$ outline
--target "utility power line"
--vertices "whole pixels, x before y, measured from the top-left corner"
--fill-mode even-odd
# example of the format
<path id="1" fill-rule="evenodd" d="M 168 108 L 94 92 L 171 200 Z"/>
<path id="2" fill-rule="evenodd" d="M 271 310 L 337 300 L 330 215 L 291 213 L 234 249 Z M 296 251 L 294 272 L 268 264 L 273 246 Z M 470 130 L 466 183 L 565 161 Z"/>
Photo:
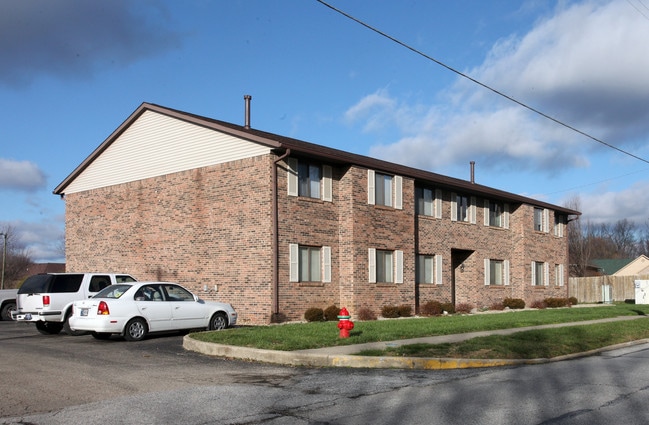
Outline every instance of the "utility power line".
<path id="1" fill-rule="evenodd" d="M 629 152 L 610 144 L 558 119 L 520 101 L 460 71 L 429 55 L 370 25 L 329 4 L 323 0 L 316 0 L 316 1 L 351 20 L 384 37 L 413 52 L 484 88 L 545 118 L 571 130 L 588 138 L 609 148 L 648 164 L 648 160 Z"/>

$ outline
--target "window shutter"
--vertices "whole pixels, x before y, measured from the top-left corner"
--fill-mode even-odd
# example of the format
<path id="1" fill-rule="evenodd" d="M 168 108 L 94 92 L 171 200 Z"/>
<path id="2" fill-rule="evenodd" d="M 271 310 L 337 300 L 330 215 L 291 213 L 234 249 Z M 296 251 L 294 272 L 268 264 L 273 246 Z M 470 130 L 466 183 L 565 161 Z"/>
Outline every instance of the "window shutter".
<path id="1" fill-rule="evenodd" d="M 368 251 L 369 276 L 369 283 L 376 283 L 376 250 L 373 248 L 369 248 Z"/>
<path id="2" fill-rule="evenodd" d="M 299 255 L 298 244 L 289 244 L 289 259 L 290 265 L 289 282 L 299 282 Z"/>
<path id="3" fill-rule="evenodd" d="M 564 278 L 564 268 L 563 264 L 560 264 L 558 268 L 559 276 L 559 286 L 563 286 L 565 285 Z"/>
<path id="4" fill-rule="evenodd" d="M 503 270 L 504 275 L 503 277 L 504 281 L 504 285 L 510 285 L 510 264 L 509 260 L 504 260 L 504 272 Z"/>
<path id="5" fill-rule="evenodd" d="M 323 165 L 322 170 L 323 174 L 322 185 L 322 200 L 332 202 L 332 167 L 328 165 Z"/>
<path id="6" fill-rule="evenodd" d="M 298 160 L 294 158 L 287 158 L 287 176 L 288 196 L 298 196 Z"/>
<path id="7" fill-rule="evenodd" d="M 395 184 L 394 191 L 395 189 L 394 198 L 394 205 L 395 209 L 402 209 L 403 207 L 403 199 L 402 192 L 403 180 L 402 176 L 394 176 L 394 186 Z"/>
<path id="8" fill-rule="evenodd" d="M 441 219 L 442 217 L 442 190 L 440 189 L 436 189 L 435 191 L 434 210 L 434 214 L 435 218 Z"/>
<path id="9" fill-rule="evenodd" d="M 490 260 L 488 259 L 484 259 L 484 285 L 489 285 L 490 283 Z"/>
<path id="10" fill-rule="evenodd" d="M 549 231 L 549 211 L 548 209 L 544 209 L 543 212 L 543 219 L 542 228 L 543 232 L 548 233 Z"/>
<path id="11" fill-rule="evenodd" d="M 399 250 L 395 250 L 395 283 L 403 283 L 403 251 Z"/>
<path id="12" fill-rule="evenodd" d="M 549 286 L 549 263 L 545 262 L 543 267 L 544 271 L 544 286 Z"/>
<path id="13" fill-rule="evenodd" d="M 470 223 L 472 224 L 476 224 L 476 202 L 477 202 L 475 197 L 471 197 L 470 199 L 469 214 Z"/>
<path id="14" fill-rule="evenodd" d="M 323 279 L 321 280 L 325 283 L 331 282 L 331 247 L 323 246 L 322 249 Z"/>
<path id="15" fill-rule="evenodd" d="M 451 221 L 457 221 L 457 197 L 456 193 L 451 193 Z"/>
<path id="16" fill-rule="evenodd" d="M 434 258 L 435 263 L 434 267 L 435 279 L 435 284 L 441 285 L 442 283 L 442 266 L 443 262 L 442 257 L 441 255 L 435 255 Z"/>
<path id="17" fill-rule="evenodd" d="M 368 204 L 373 205 L 375 204 L 375 174 L 374 170 L 372 170 L 368 169 Z"/>
<path id="18" fill-rule="evenodd" d="M 504 211 L 503 212 L 503 220 L 502 222 L 503 228 L 508 229 L 509 229 L 509 219 L 510 215 L 509 210 L 509 204 L 505 203 L 503 206 Z"/>
<path id="19" fill-rule="evenodd" d="M 536 279 L 536 270 L 535 263 L 533 260 L 531 263 L 531 284 L 534 285 L 535 285 Z"/>
<path id="20" fill-rule="evenodd" d="M 489 226 L 489 200 L 485 199 L 484 202 L 484 210 L 483 208 L 484 214 L 484 226 Z"/>

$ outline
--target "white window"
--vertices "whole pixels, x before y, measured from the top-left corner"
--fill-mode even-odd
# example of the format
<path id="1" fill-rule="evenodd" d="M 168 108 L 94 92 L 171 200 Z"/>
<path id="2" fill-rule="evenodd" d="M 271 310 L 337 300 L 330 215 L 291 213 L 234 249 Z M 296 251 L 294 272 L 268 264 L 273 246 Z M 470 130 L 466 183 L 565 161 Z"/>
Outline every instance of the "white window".
<path id="1" fill-rule="evenodd" d="M 558 286 L 564 286 L 565 283 L 564 278 L 564 268 L 563 264 L 555 264 L 555 285 Z"/>
<path id="2" fill-rule="evenodd" d="M 476 201 L 475 197 L 471 197 L 461 194 L 452 193 L 451 198 L 451 221 L 466 222 L 473 224 L 476 224 Z"/>
<path id="3" fill-rule="evenodd" d="M 558 237 L 563 237 L 564 235 L 564 230 L 566 221 L 566 217 L 563 215 L 557 214 L 555 211 L 555 220 L 554 231 L 554 235 Z"/>
<path id="4" fill-rule="evenodd" d="M 369 248 L 368 251 L 369 275 L 369 283 L 403 283 L 403 251 L 397 250 L 393 251 L 387 250 L 380 250 L 373 248 Z"/>
<path id="5" fill-rule="evenodd" d="M 415 189 L 416 195 L 416 204 L 417 214 L 421 215 L 430 216 L 437 218 L 441 218 L 442 214 L 441 210 L 442 206 L 442 193 L 440 189 L 435 189 L 435 190 L 427 188 L 418 187 Z"/>
<path id="6" fill-rule="evenodd" d="M 488 226 L 505 228 L 509 228 L 509 204 L 501 202 L 485 199 L 484 204 L 484 225 Z"/>
<path id="7" fill-rule="evenodd" d="M 297 245 L 299 244 L 289 244 L 290 268 L 290 282 L 331 282 L 331 248 L 326 246 L 320 247 Z"/>
<path id="8" fill-rule="evenodd" d="M 549 267 L 548 263 L 540 262 L 532 262 L 531 265 L 532 286 L 549 286 Z"/>
<path id="9" fill-rule="evenodd" d="M 442 255 L 418 255 L 417 260 L 416 269 L 417 283 L 442 284 Z"/>
<path id="10" fill-rule="evenodd" d="M 374 205 L 392 206 L 396 209 L 403 209 L 402 194 L 402 177 L 375 172 L 374 170 L 368 170 L 368 203 Z"/>
<path id="11" fill-rule="evenodd" d="M 321 165 L 316 163 L 312 163 L 294 158 L 287 159 L 288 169 L 288 194 L 291 196 L 297 196 L 314 198 L 328 201 L 332 201 L 332 167 L 327 165 Z"/>
<path id="12" fill-rule="evenodd" d="M 534 230 L 536 231 L 548 233 L 549 231 L 549 211 L 550 210 L 536 207 L 534 209 Z"/>
<path id="13" fill-rule="evenodd" d="M 510 285 L 510 265 L 509 260 L 504 260 L 484 259 L 484 270 L 485 268 L 484 281 L 485 285 Z"/>

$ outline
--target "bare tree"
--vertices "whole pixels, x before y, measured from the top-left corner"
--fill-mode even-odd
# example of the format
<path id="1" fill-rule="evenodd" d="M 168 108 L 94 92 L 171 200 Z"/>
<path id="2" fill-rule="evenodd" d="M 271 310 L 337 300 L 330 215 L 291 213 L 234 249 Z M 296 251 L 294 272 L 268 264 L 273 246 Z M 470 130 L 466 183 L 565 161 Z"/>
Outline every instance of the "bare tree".
<path id="1" fill-rule="evenodd" d="M 5 226 L 0 232 L 6 235 L 5 271 L 4 278 L 5 287 L 9 288 L 14 287 L 25 277 L 25 272 L 33 262 L 31 254 L 18 239 L 14 226 Z"/>
<path id="2" fill-rule="evenodd" d="M 570 276 L 584 276 L 586 271 L 587 266 L 590 260 L 590 247 L 580 221 L 575 219 L 568 222 L 569 263 Z M 571 209 L 579 211 L 581 202 L 577 195 L 567 201 L 564 206 Z"/>

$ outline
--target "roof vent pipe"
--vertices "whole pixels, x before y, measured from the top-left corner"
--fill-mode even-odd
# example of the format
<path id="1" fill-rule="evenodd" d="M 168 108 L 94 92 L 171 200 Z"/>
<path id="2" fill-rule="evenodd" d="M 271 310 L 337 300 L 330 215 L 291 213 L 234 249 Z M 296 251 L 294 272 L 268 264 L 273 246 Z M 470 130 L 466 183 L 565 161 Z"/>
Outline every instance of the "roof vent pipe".
<path id="1" fill-rule="evenodd" d="M 470 161 L 470 181 L 472 184 L 475 183 L 475 161 Z"/>
<path id="2" fill-rule="evenodd" d="M 252 97 L 251 95 L 244 95 L 245 105 L 245 123 L 244 125 L 245 129 L 250 129 L 250 105 Z"/>

